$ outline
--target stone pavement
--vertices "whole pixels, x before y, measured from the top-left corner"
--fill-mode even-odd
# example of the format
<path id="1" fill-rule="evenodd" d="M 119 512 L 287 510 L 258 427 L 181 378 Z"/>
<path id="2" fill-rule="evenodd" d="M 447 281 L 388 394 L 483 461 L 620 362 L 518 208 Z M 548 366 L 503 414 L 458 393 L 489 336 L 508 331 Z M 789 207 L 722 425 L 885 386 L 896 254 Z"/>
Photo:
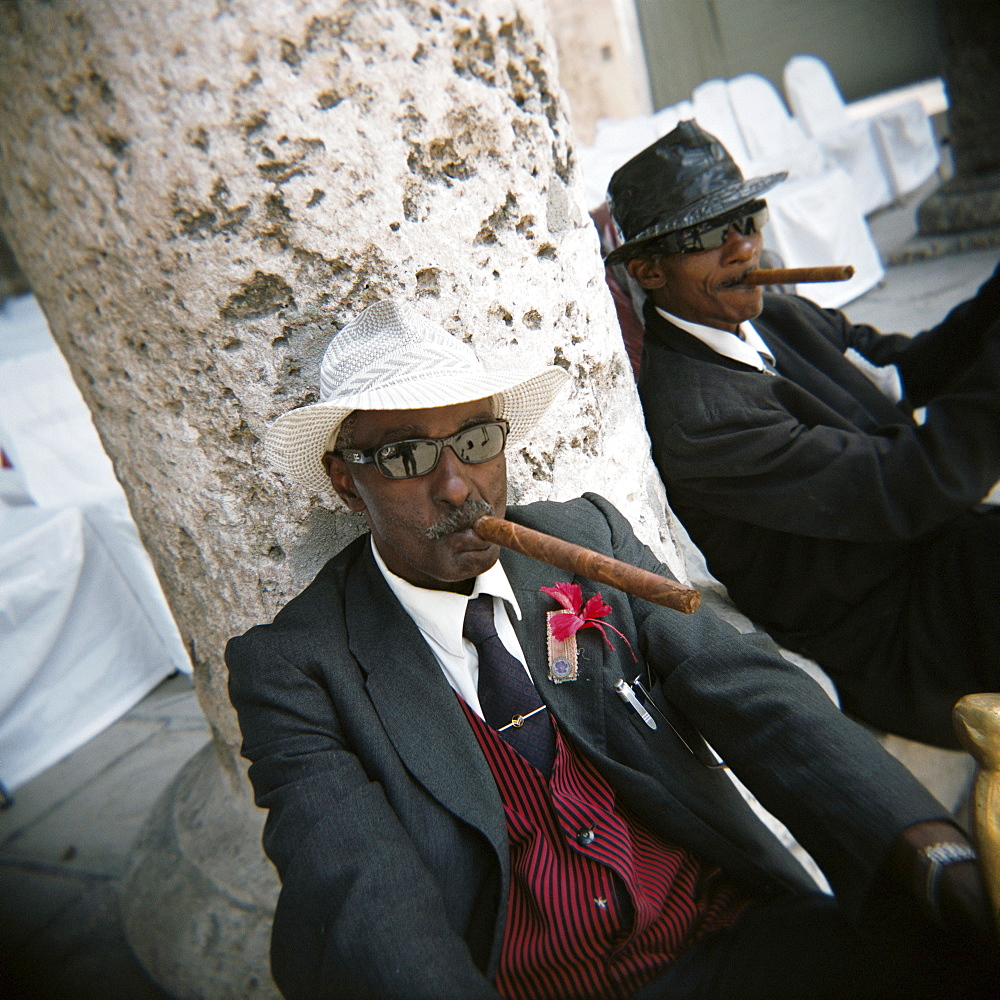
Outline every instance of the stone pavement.
<path id="1" fill-rule="evenodd" d="M 165 1000 L 165 995 L 148 979 L 132 955 L 120 929 L 119 886 L 131 843 L 152 805 L 180 768 L 209 738 L 209 730 L 199 710 L 189 678 L 175 674 L 105 732 L 19 790 L 12 807 L 0 813 L 0 1000 Z M 854 320 L 874 323 L 882 329 L 914 332 L 938 321 L 952 305 L 973 292 L 991 272 L 1000 252 L 994 248 L 919 260 L 895 252 L 913 241 L 913 201 L 873 219 L 873 230 L 885 257 L 912 261 L 889 269 L 885 282 L 845 309 Z M 963 755 L 953 754 L 929 768 L 917 753 L 911 766 L 930 783 L 943 775 L 951 798 L 968 773 Z M 912 745 L 893 748 L 906 760 L 910 758 Z"/>
<path id="2" fill-rule="evenodd" d="M 972 295 L 991 274 L 1000 258 L 1000 247 L 990 247 L 887 268 L 887 278 L 864 296 L 845 306 L 843 311 L 855 322 L 869 323 L 881 330 L 915 333 L 939 322 L 955 304 Z"/>
<path id="3" fill-rule="evenodd" d="M 14 805 L 0 813 L 0 1000 L 168 1000 L 146 976 L 124 940 L 119 913 L 119 887 L 131 845 L 153 803 L 184 763 L 209 739 L 209 728 L 198 706 L 189 676 L 178 673 L 164 681 L 118 722 L 14 793 Z"/>

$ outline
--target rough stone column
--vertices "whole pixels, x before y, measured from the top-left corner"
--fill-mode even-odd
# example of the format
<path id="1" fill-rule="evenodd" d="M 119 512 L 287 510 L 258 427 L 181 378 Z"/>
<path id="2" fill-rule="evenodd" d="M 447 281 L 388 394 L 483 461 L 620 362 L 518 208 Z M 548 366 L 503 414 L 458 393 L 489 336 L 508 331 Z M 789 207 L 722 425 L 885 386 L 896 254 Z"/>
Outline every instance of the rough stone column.
<path id="1" fill-rule="evenodd" d="M 938 0 L 942 32 L 943 68 L 950 104 L 948 114 L 956 174 L 920 206 L 918 217 L 921 235 L 930 236 L 1000 228 L 1000 103 L 996 100 L 1000 81 L 1000 6 L 992 0 Z M 978 242 L 984 245 L 1000 242 L 1000 231 L 988 238 L 983 233 Z"/>
<path id="2" fill-rule="evenodd" d="M 30 290 L 15 258 L 1 232 L 0 233 L 0 304 L 8 297 L 24 294 Z"/>
<path id="3" fill-rule="evenodd" d="M 361 525 L 330 502 L 281 481 L 260 460 L 263 429 L 280 412 L 314 400 L 319 361 L 329 336 L 364 305 L 389 294 L 405 297 L 494 362 L 564 365 L 573 381 L 531 441 L 510 456 L 512 499 L 565 498 L 592 488 L 612 498 L 681 571 L 644 433 L 639 404 L 602 274 L 596 234 L 581 206 L 568 125 L 540 0 L 481 0 L 470 4 L 405 0 L 117 0 L 28 0 L 0 7 L 0 223 L 94 416 L 192 657 L 200 701 L 216 735 L 214 749 L 189 763 L 138 847 L 126 907 L 131 942 L 156 979 L 175 995 L 208 998 L 271 995 L 261 943 L 275 884 L 258 848 L 259 828 L 237 760 L 238 732 L 226 695 L 222 651 L 226 638 L 272 616 Z"/>

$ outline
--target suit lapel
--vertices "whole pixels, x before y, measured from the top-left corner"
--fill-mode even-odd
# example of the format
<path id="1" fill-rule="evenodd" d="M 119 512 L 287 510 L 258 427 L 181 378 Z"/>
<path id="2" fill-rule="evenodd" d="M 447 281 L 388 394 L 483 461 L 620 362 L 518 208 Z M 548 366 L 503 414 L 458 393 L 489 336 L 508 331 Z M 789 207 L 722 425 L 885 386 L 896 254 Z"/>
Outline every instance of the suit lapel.
<path id="1" fill-rule="evenodd" d="M 457 698 L 418 629 L 388 587 L 368 548 L 353 570 L 345 592 L 350 649 L 367 675 L 366 688 L 387 734 L 408 770 L 436 800 L 461 820 L 480 830 L 494 846 L 506 876 L 508 853 L 504 813 L 493 777 Z"/>
<path id="2" fill-rule="evenodd" d="M 387 734 L 405 766 L 428 793 L 461 820 L 480 830 L 495 847 L 506 879 L 509 857 L 503 809 L 494 779 L 458 701 L 413 621 L 397 602 L 367 548 L 349 577 L 345 596 L 350 650 L 366 673 L 366 688 Z M 500 558 L 522 611 L 522 620 L 511 619 L 539 694 L 565 732 L 592 756 L 608 756 L 608 719 L 628 720 L 612 688 L 613 681 L 630 674 L 631 660 L 621 640 L 615 639 L 616 651 L 609 651 L 596 629 L 578 632 L 579 680 L 557 684 L 548 679 L 547 629 L 546 612 L 558 609 L 556 603 L 538 590 L 566 578 L 582 586 L 585 600 L 597 589 L 592 582 L 504 549 Z M 386 609 L 376 616 L 373 608 Z"/>
<path id="3" fill-rule="evenodd" d="M 822 402 L 838 415 L 850 421 L 853 426 L 868 429 L 884 424 L 908 424 L 908 419 L 898 407 L 834 346 L 819 337 L 807 346 L 811 351 L 807 354 L 786 340 L 779 329 L 769 325 L 763 316 L 755 322 L 775 354 L 778 367 L 790 380 Z"/>

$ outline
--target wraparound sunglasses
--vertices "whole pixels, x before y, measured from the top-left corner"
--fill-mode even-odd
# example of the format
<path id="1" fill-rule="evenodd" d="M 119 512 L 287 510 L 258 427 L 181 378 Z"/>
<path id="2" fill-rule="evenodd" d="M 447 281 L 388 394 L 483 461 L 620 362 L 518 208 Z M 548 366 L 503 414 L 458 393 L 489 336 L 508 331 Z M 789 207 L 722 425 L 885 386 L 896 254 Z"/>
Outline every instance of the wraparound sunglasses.
<path id="1" fill-rule="evenodd" d="M 710 220 L 703 224 L 667 234 L 655 242 L 656 249 L 661 249 L 666 253 L 688 253 L 716 249 L 723 245 L 731 227 L 744 236 L 760 232 L 768 220 L 768 211 L 765 201 L 758 200 L 742 207 L 729 215 Z"/>
<path id="2" fill-rule="evenodd" d="M 429 474 L 437 465 L 444 447 L 449 447 L 462 462 L 468 464 L 479 464 L 496 458 L 504 449 L 509 426 L 505 419 L 473 425 L 445 438 L 417 438 L 393 442 L 367 449 L 337 449 L 334 453 L 348 463 L 359 464 L 373 464 L 384 477 L 391 479 L 413 478 Z"/>

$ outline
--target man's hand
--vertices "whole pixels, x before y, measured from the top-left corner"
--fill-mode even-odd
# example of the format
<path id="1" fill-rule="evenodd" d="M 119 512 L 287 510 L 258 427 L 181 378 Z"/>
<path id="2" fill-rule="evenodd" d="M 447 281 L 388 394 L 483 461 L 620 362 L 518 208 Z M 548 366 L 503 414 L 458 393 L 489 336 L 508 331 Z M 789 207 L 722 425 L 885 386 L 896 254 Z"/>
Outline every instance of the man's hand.
<path id="1" fill-rule="evenodd" d="M 998 943 L 997 931 L 992 918 L 987 892 L 976 860 L 948 860 L 948 855 L 972 852 L 971 844 L 959 828 L 948 822 L 932 821 L 913 825 L 903 832 L 891 849 L 887 863 L 887 873 L 907 892 L 918 900 L 924 913 L 939 926 L 967 940 L 978 940 L 996 947 Z M 949 845 L 942 850 L 938 845 Z"/>

